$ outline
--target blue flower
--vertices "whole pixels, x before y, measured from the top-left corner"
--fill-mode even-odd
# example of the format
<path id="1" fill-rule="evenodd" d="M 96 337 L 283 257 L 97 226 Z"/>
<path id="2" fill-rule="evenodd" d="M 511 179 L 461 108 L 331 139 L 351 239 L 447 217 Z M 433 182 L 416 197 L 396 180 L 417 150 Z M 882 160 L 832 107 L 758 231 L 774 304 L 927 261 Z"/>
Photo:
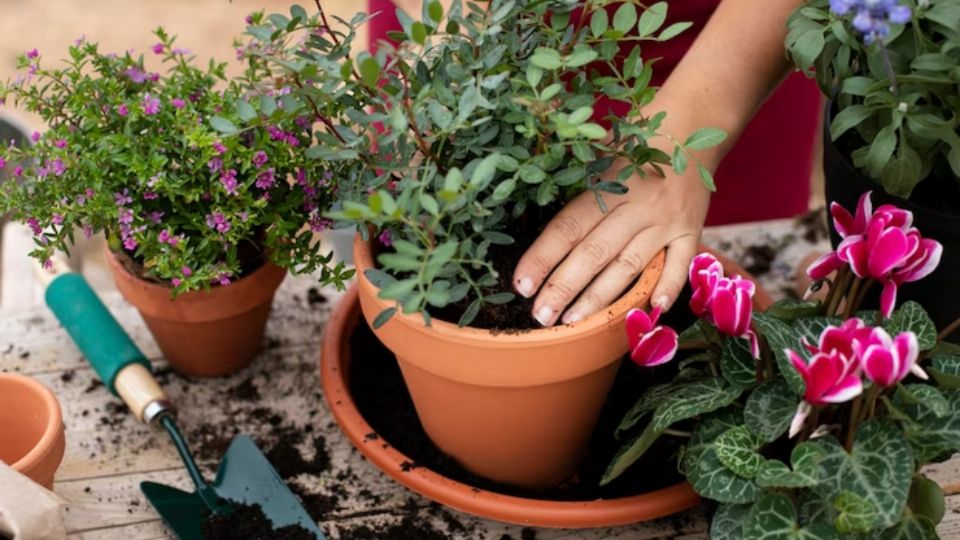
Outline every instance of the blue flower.
<path id="1" fill-rule="evenodd" d="M 888 36 L 890 32 L 889 24 L 903 24 L 911 20 L 911 11 L 909 7 L 900 5 L 898 0 L 830 0 L 830 9 L 835 15 L 844 16 L 853 13 L 852 26 L 862 34 L 864 43 L 869 45 Z"/>

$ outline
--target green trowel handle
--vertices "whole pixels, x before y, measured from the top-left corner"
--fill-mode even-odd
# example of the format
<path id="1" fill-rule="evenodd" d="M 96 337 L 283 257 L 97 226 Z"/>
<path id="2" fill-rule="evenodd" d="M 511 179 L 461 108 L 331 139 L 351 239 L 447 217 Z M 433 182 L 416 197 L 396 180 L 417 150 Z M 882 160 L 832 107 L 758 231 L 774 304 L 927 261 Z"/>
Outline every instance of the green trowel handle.
<path id="1" fill-rule="evenodd" d="M 110 391 L 117 395 L 117 375 L 131 364 L 140 364 L 149 372 L 151 368 L 149 361 L 111 314 L 82 276 L 76 273 L 63 273 L 53 279 L 46 288 L 45 299 L 47 304 L 52 310 Z"/>

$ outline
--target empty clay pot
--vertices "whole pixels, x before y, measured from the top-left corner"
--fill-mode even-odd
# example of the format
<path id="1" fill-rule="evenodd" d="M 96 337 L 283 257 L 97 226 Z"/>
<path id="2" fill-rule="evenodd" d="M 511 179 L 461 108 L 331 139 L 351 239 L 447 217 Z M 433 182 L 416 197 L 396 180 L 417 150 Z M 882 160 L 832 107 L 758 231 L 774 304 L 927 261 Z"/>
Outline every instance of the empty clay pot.
<path id="1" fill-rule="evenodd" d="M 624 314 L 633 307 L 645 307 L 663 268 L 664 254 L 659 253 L 630 290 L 613 305 L 577 323 L 514 333 L 493 332 L 433 319 L 429 328 L 420 316 L 396 314 L 374 333 L 395 354 L 424 428 L 436 446 L 476 474 L 498 482 L 529 488 L 554 486 L 566 480 L 578 466 L 623 355 L 628 351 Z M 394 303 L 378 298 L 378 290 L 363 273 L 373 266 L 371 245 L 357 237 L 354 253 L 362 312 L 368 323 Z"/>
<path id="2" fill-rule="evenodd" d="M 12 373 L 0 373 L 0 460 L 46 488 L 52 489 L 55 473 L 63 458 L 65 446 L 64 430 L 60 406 L 54 394 L 45 386 L 30 377 Z"/>
<path id="3" fill-rule="evenodd" d="M 170 287 L 141 279 L 127 271 L 108 249 L 106 257 L 118 289 L 126 300 L 137 308 L 154 337 L 164 356 L 177 371 L 187 375 L 207 377 L 227 375 L 249 365 L 261 349 L 266 323 L 270 313 L 274 294 L 286 275 L 286 270 L 269 262 L 265 263 L 252 273 L 226 286 L 215 286 L 206 291 L 192 291 L 172 298 Z"/>

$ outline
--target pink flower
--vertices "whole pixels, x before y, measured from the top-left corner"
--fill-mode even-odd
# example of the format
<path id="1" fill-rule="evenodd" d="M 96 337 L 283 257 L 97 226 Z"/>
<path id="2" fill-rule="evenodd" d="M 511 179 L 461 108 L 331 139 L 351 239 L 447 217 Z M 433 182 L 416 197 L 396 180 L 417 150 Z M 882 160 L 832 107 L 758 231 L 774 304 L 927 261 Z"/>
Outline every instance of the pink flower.
<path id="1" fill-rule="evenodd" d="M 209 160 L 207 164 L 211 172 L 219 172 L 222 168 L 223 162 L 220 157 L 214 157 Z"/>
<path id="2" fill-rule="evenodd" d="M 690 306 L 695 315 L 706 319 L 722 333 L 732 337 L 742 337 L 749 340 L 753 356 L 759 359 L 759 340 L 752 328 L 753 297 L 755 293 L 755 284 L 738 276 L 724 277 L 722 265 L 710 253 L 702 253 L 692 260 L 689 272 L 689 279 L 693 291 L 690 302 Z"/>
<path id="3" fill-rule="evenodd" d="M 639 309 L 631 309 L 626 316 L 626 327 L 632 360 L 640 366 L 649 367 L 660 365 L 672 360 L 678 350 L 678 335 L 672 328 L 664 326 L 658 326 L 657 322 L 661 313 L 661 308 L 656 306 L 648 313 Z"/>
<path id="4" fill-rule="evenodd" d="M 35 143 L 39 142 L 41 136 L 39 132 L 38 131 L 34 131 L 31 135 L 30 137 L 31 141 Z"/>
<path id="5" fill-rule="evenodd" d="M 121 104 L 115 108 L 118 115 L 122 117 L 126 117 L 129 113 L 129 110 L 126 104 Z"/>
<path id="6" fill-rule="evenodd" d="M 34 59 L 38 57 L 39 53 L 37 49 L 35 48 L 34 48 L 26 52 L 26 57 L 30 59 Z"/>
<path id="7" fill-rule="evenodd" d="M 154 53 L 159 55 L 163 53 L 165 49 L 165 45 L 162 43 L 155 43 L 151 48 Z"/>
<path id="8" fill-rule="evenodd" d="M 227 233 L 231 228 L 231 224 L 223 212 L 216 212 L 206 216 L 206 223 L 210 228 L 215 230 L 220 233 Z"/>
<path id="9" fill-rule="evenodd" d="M 62 149 L 66 147 L 68 142 L 64 139 L 59 139 L 54 143 L 57 148 L 61 148 Z"/>
<path id="10" fill-rule="evenodd" d="M 922 379 L 928 379 L 927 374 L 916 364 L 919 354 L 919 347 L 916 335 L 912 332 L 903 332 L 893 338 L 882 328 L 877 327 L 871 333 L 869 339 L 857 343 L 858 354 L 860 358 L 860 367 L 869 379 L 876 384 L 883 387 L 893 386 L 901 381 L 910 373 Z"/>
<path id="11" fill-rule="evenodd" d="M 171 52 L 175 55 L 186 55 L 190 54 L 191 51 L 187 49 L 176 47 L 178 48 L 173 48 Z"/>
<path id="12" fill-rule="evenodd" d="M 186 277 L 190 277 L 192 274 L 192 270 L 187 266 L 183 266 L 181 270 L 183 275 Z"/>
<path id="13" fill-rule="evenodd" d="M 273 187 L 275 183 L 275 177 L 273 168 L 269 168 L 258 175 L 255 182 L 256 187 L 263 189 L 269 189 Z"/>
<path id="14" fill-rule="evenodd" d="M 831 207 L 835 226 L 843 239 L 836 251 L 820 258 L 806 270 L 812 279 L 823 279 L 847 263 L 858 278 L 870 278 L 883 283 L 880 305 L 883 316 L 889 317 L 895 306 L 898 289 L 902 284 L 919 280 L 931 273 L 938 266 L 942 253 L 942 245 L 934 240 L 923 238 L 916 228 L 912 226 L 913 217 L 911 213 L 891 205 L 884 205 L 873 211 L 870 199 L 871 192 L 862 195 L 855 215 L 851 216 L 847 211 L 835 203 Z"/>
<path id="15" fill-rule="evenodd" d="M 42 228 L 39 223 L 38 219 L 31 217 L 26 220 L 27 224 L 33 233 L 35 235 L 39 236 L 42 232 Z"/>
<path id="16" fill-rule="evenodd" d="M 0 168 L 2 168 L 6 167 L 6 160 L 2 157 L 0 157 Z"/>
<path id="17" fill-rule="evenodd" d="M 804 400 L 799 406 L 791 423 L 789 436 L 793 437 L 799 433 L 813 406 L 822 406 L 833 403 L 843 403 L 861 394 L 863 389 L 860 377 L 856 371 L 857 363 L 844 358 L 839 352 L 827 353 L 821 352 L 814 354 L 808 363 L 799 355 L 788 348 L 787 353 L 794 368 L 801 376 L 805 384 Z"/>
<path id="18" fill-rule="evenodd" d="M 253 165 L 259 168 L 268 162 L 268 157 L 266 153 L 262 151 L 257 151 L 254 155 L 252 159 Z"/>
<path id="19" fill-rule="evenodd" d="M 133 82 L 139 84 L 145 82 L 149 77 L 147 73 L 135 66 L 131 66 L 131 67 L 124 71 L 124 76 L 125 75 Z"/>
<path id="20" fill-rule="evenodd" d="M 58 226 L 62 225 L 64 221 L 64 217 L 60 214 L 53 214 L 51 221 L 54 225 Z"/>
<path id="21" fill-rule="evenodd" d="M 159 98 L 153 96 L 152 97 L 150 93 L 146 93 L 141 104 L 141 107 L 145 115 L 154 115 L 158 113 L 160 109 L 160 102 Z"/>
<path id="22" fill-rule="evenodd" d="M 804 346 L 812 355 L 822 352 L 828 354 L 839 353 L 846 361 L 855 362 L 858 357 L 857 348 L 859 343 L 864 342 L 869 339 L 873 329 L 869 327 L 860 318 L 852 318 L 845 321 L 840 327 L 829 326 L 821 332 L 817 346 L 810 345 L 804 338 Z"/>
<path id="23" fill-rule="evenodd" d="M 171 101 L 172 106 L 177 109 L 182 109 L 184 108 L 186 104 L 184 100 L 179 98 L 173 98 Z"/>
<path id="24" fill-rule="evenodd" d="M 15 177 L 20 177 L 23 175 L 24 171 L 23 167 L 18 165 L 14 169 L 13 173 Z"/>
<path id="25" fill-rule="evenodd" d="M 174 278 L 171 280 L 171 284 L 175 287 L 179 287 L 181 285 L 182 281 L 178 278 Z"/>
<path id="26" fill-rule="evenodd" d="M 221 155 L 225 153 L 227 149 L 226 148 L 222 143 L 221 141 L 215 141 L 212 146 L 215 152 Z"/>
<path id="27" fill-rule="evenodd" d="M 235 169 L 228 169 L 230 170 L 223 171 L 220 178 L 220 181 L 226 191 L 230 195 L 237 195 L 237 190 L 238 182 L 236 178 L 237 173 Z"/>
<path id="28" fill-rule="evenodd" d="M 381 245 L 385 247 L 389 247 L 393 245 L 392 235 L 389 229 L 385 229 L 378 235 L 378 239 Z"/>

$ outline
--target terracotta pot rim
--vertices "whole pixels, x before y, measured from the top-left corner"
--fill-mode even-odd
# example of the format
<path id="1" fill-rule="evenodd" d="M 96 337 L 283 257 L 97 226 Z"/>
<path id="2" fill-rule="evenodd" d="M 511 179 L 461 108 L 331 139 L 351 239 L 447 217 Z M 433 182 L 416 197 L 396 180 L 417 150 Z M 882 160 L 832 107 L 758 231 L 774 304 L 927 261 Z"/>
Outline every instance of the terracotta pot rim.
<path id="1" fill-rule="evenodd" d="M 191 291 L 179 295 L 177 299 L 200 295 L 210 296 L 217 295 L 222 291 L 235 288 L 250 281 L 254 278 L 276 268 L 281 268 L 269 260 L 266 260 L 252 272 L 235 281 L 231 281 L 228 285 L 213 285 L 208 289 L 203 289 Z M 171 285 L 158 283 L 153 281 L 147 280 L 128 271 L 126 267 L 119 263 L 114 251 L 107 246 L 104 250 L 105 256 L 111 267 L 115 267 L 117 271 L 131 277 L 140 286 L 154 294 L 160 293 L 169 295 L 173 288 Z"/>
<path id="2" fill-rule="evenodd" d="M 560 528 L 582 528 L 624 525 L 661 517 L 692 508 L 700 499 L 688 483 L 682 482 L 666 488 L 628 497 L 587 501 L 553 501 L 506 495 L 480 489 L 445 477 L 425 467 L 417 467 L 405 472 L 401 464 L 413 461 L 390 444 L 385 448 L 383 438 L 369 439 L 367 435 L 375 432 L 359 412 L 350 394 L 344 370 L 342 353 L 352 322 L 360 319 L 359 286 L 353 286 L 343 297 L 326 326 L 319 366 L 325 400 L 341 428 L 355 447 L 368 459 L 389 476 L 406 487 L 430 499 L 466 513 L 515 524 Z"/>
<path id="3" fill-rule="evenodd" d="M 550 327 L 527 330 L 519 332 L 501 331 L 471 327 L 461 327 L 454 323 L 431 317 L 431 326 L 427 327 L 424 323 L 422 315 L 397 313 L 393 315 L 393 319 L 401 319 L 406 326 L 418 327 L 423 331 L 429 331 L 454 340 L 465 342 L 488 342 L 493 339 L 505 346 L 528 346 L 536 347 L 545 341 L 550 341 L 555 343 L 579 339 L 588 334 L 593 334 L 607 330 L 608 326 L 617 318 L 611 314 L 623 312 L 635 307 L 643 307 L 649 299 L 650 294 L 661 276 L 665 259 L 665 250 L 661 250 L 645 268 L 633 286 L 614 303 L 580 321 L 570 324 L 560 324 Z M 354 243 L 354 263 L 357 269 L 357 278 L 359 287 L 372 290 L 371 296 L 385 309 L 391 306 L 389 302 L 378 297 L 378 287 L 371 283 L 364 274 L 364 270 L 374 267 L 371 248 L 372 239 L 364 241 L 358 233 Z"/>
<path id="4" fill-rule="evenodd" d="M 52 452 L 63 428 L 62 411 L 58 400 L 51 390 L 41 383 L 30 377 L 16 373 L 0 373 L 0 380 L 5 379 L 22 386 L 28 387 L 32 392 L 40 397 L 44 405 L 48 418 L 44 431 L 40 439 L 31 450 L 18 460 L 10 465 L 16 471 L 23 472 L 43 461 L 45 457 Z"/>

